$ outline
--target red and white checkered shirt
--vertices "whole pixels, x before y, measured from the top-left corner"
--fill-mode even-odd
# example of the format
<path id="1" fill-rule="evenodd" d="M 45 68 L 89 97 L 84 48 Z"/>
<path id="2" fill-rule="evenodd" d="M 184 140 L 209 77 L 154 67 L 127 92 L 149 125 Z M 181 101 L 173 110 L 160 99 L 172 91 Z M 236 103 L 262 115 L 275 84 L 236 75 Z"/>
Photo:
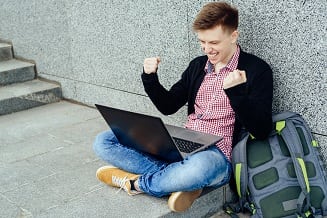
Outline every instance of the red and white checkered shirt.
<path id="1" fill-rule="evenodd" d="M 217 147 L 222 151 L 229 160 L 231 159 L 232 143 L 232 139 L 234 128 L 235 118 L 235 114 L 230 104 L 229 100 L 222 87 L 224 78 L 231 72 L 237 69 L 240 51 L 239 45 L 236 51 L 226 66 L 219 70 L 221 72 L 215 72 L 215 68 L 208 59 L 205 69 L 206 74 L 197 94 L 195 101 L 195 112 L 189 115 L 185 127 L 191 129 L 202 132 L 223 136 L 223 140 L 217 143 Z"/>

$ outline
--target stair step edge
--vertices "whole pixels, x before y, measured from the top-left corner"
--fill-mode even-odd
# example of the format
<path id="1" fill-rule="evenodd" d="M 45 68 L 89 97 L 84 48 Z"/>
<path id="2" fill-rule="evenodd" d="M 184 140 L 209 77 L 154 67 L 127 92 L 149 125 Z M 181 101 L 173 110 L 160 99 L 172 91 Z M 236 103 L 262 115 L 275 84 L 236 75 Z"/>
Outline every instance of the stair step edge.
<path id="1" fill-rule="evenodd" d="M 60 101 L 62 98 L 62 91 L 60 85 L 58 85 L 51 83 L 38 80 L 34 80 L 18 84 L 2 87 L 0 89 L 0 115 L 3 115 L 21 111 L 40 106 Z M 17 89 L 19 91 L 13 91 Z"/>
<path id="2" fill-rule="evenodd" d="M 0 62 L 0 85 L 7 85 L 15 83 L 18 83 L 26 81 L 35 79 L 36 74 L 34 65 L 30 63 L 14 60 L 9 60 L 11 61 Z"/>
<path id="3" fill-rule="evenodd" d="M 1 61 L 0 64 L 0 72 L 13 70 L 23 68 L 29 67 L 33 67 L 36 65 L 34 64 L 29 62 L 23 61 L 16 59 L 10 59 L 12 60 Z"/>
<path id="4" fill-rule="evenodd" d="M 23 96 L 43 91 L 57 88 L 61 88 L 60 85 L 39 80 L 40 79 L 36 79 L 32 80 L 20 83 L 17 83 L 5 86 L 0 86 L 0 100 L 8 99 L 16 97 Z"/>
<path id="5" fill-rule="evenodd" d="M 2 43 L 0 43 L 0 62 L 13 59 L 13 55 L 12 46 L 8 44 Z"/>

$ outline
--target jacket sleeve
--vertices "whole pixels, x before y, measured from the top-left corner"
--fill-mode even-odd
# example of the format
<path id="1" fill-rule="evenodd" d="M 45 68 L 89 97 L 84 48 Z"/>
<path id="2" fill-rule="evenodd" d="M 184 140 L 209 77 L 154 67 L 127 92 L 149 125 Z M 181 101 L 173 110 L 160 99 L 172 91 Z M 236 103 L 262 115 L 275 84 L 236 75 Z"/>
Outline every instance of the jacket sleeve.
<path id="1" fill-rule="evenodd" d="M 178 111 L 182 106 L 186 104 L 187 100 L 188 90 L 187 92 L 186 77 L 186 70 L 183 74 L 181 79 L 176 83 L 168 90 L 160 84 L 157 73 L 147 74 L 143 72 L 141 76 L 145 91 L 153 103 L 160 112 L 165 115 L 169 115 L 174 113 Z"/>
<path id="2" fill-rule="evenodd" d="M 267 65 L 263 60 L 251 68 L 245 69 L 247 77 L 247 82 L 225 90 L 225 92 L 230 100 L 231 105 L 236 114 L 236 119 L 238 119 L 244 128 L 252 134 L 255 138 L 259 139 L 263 139 L 268 136 L 271 130 L 272 126 L 272 107 L 273 85 L 272 71 L 268 64 Z"/>

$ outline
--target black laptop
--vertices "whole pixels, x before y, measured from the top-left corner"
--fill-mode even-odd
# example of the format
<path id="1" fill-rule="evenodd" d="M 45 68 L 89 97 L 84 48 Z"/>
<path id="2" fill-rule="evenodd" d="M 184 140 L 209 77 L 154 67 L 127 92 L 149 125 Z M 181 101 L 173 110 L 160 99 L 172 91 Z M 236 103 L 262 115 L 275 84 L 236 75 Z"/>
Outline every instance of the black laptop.
<path id="1" fill-rule="evenodd" d="M 210 146 L 215 144 L 223 138 L 220 136 L 203 133 L 180 127 L 164 124 L 162 120 L 158 117 L 151 116 L 118 109 L 96 104 L 95 105 L 121 144 L 149 154 L 159 159 L 171 162 L 179 161 L 191 154 L 207 148 Z"/>

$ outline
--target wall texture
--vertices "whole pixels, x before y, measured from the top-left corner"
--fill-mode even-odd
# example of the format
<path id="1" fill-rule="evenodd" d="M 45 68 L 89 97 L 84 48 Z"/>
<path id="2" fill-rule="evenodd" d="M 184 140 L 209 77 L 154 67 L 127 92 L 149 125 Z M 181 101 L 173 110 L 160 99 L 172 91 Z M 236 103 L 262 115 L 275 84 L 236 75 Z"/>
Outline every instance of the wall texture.
<path id="1" fill-rule="evenodd" d="M 163 84 L 167 88 L 176 81 L 191 59 L 201 53 L 195 34 L 191 30 L 192 21 L 200 9 L 207 1 L 201 0 L 165 0 L 161 1 L 139 0 L 124 1 L 112 0 L 1 0 L 0 5 L 0 39 L 13 42 L 15 55 L 36 61 L 38 74 L 43 77 L 58 81 L 62 84 L 64 97 L 88 104 L 100 103 L 134 111 L 156 115 L 160 115 L 144 93 L 140 78 L 144 57 L 160 56 L 162 60 L 158 73 Z M 274 111 L 292 110 L 300 113 L 304 116 L 323 147 L 323 152 L 327 154 L 327 76 L 326 72 L 327 40 L 327 0 L 283 0 L 279 1 L 257 0 L 230 0 L 228 1 L 240 9 L 240 44 L 243 49 L 263 58 L 272 66 L 274 73 Z M 177 115 L 162 118 L 167 122 L 181 126 L 185 119 L 186 111 L 184 107 Z"/>

